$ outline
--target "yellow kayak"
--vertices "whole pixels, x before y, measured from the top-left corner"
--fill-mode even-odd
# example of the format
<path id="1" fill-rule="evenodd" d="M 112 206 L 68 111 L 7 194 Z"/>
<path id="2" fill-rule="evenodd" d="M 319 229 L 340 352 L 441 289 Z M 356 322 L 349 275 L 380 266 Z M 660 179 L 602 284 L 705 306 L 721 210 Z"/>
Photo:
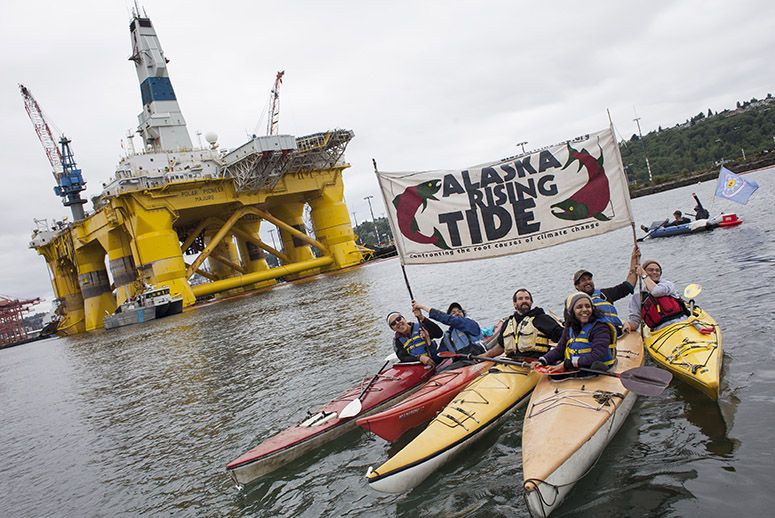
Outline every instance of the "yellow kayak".
<path id="1" fill-rule="evenodd" d="M 481 436 L 514 410 L 526 402 L 528 397 L 540 378 L 539 374 L 524 367 L 500 364 L 485 372 L 473 381 L 433 419 L 424 431 L 384 464 L 375 469 L 369 468 L 367 479 L 370 487 L 381 492 L 400 493 L 413 489 L 456 454 Z"/>
<path id="2" fill-rule="evenodd" d="M 650 331 L 646 328 L 644 340 L 651 357 L 655 362 L 686 382 L 703 392 L 714 400 L 719 398 L 719 384 L 722 362 L 722 340 L 721 331 L 715 320 L 700 308 L 696 307 L 693 315 L 687 320 L 677 322 L 657 331 Z M 701 333 L 696 327 L 704 328 L 712 332 L 708 334 Z"/>
<path id="3" fill-rule="evenodd" d="M 531 516 L 547 516 L 559 506 L 573 487 L 592 467 L 628 415 L 636 400 L 636 394 L 624 387 L 618 378 L 601 375 L 589 378 L 572 379 L 556 382 L 544 376 L 534 390 L 525 414 L 522 437 L 523 478 L 526 500 Z M 642 366 L 643 361 L 643 344 L 638 334 L 631 333 L 617 340 L 617 362 L 611 372 L 622 372 Z"/>

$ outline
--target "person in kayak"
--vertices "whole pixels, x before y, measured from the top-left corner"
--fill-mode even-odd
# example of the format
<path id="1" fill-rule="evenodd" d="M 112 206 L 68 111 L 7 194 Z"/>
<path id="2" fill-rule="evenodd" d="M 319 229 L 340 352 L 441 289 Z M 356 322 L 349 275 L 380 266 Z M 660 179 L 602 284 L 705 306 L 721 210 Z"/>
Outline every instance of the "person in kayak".
<path id="1" fill-rule="evenodd" d="M 539 365 L 548 366 L 546 370 L 550 373 L 561 374 L 565 371 L 571 371 L 581 368 L 589 368 L 594 364 L 596 369 L 609 369 L 614 365 L 616 358 L 616 331 L 611 323 L 604 320 L 600 309 L 596 307 L 591 296 L 584 292 L 576 292 L 569 295 L 566 300 L 564 316 L 565 326 L 557 346 L 538 358 L 538 362 L 532 362 L 534 367 Z M 571 375 L 575 377 L 594 375 L 586 372 L 578 372 Z"/>
<path id="2" fill-rule="evenodd" d="M 685 217 L 680 210 L 676 210 L 673 214 L 674 218 L 673 220 L 663 226 L 666 227 L 677 226 L 690 223 L 692 221 Z"/>
<path id="3" fill-rule="evenodd" d="M 611 323 L 615 326 L 617 333 L 621 334 L 623 324 L 613 303 L 633 293 L 637 278 L 637 269 L 640 259 L 640 250 L 636 245 L 633 249 L 626 279 L 621 283 L 609 288 L 596 289 L 593 279 L 593 274 L 585 269 L 578 270 L 573 277 L 574 287 L 580 292 L 588 294 L 592 299 L 595 306 L 601 311 L 603 320 Z"/>
<path id="4" fill-rule="evenodd" d="M 688 318 L 689 312 L 673 282 L 662 278 L 662 267 L 656 260 L 646 260 L 638 269 L 638 273 L 643 281 L 642 292 L 635 292 L 630 300 L 628 321 L 623 326 L 624 333 L 636 331 L 642 321 L 653 330 L 658 330 L 670 324 Z"/>
<path id="5" fill-rule="evenodd" d="M 692 196 L 696 202 L 696 206 L 694 207 L 695 215 L 695 220 L 707 219 L 710 217 L 709 213 L 702 205 L 696 193 L 692 193 Z"/>
<path id="6" fill-rule="evenodd" d="M 476 321 L 466 316 L 466 312 L 458 302 L 451 303 L 446 313 L 423 304 L 413 301 L 413 309 L 427 312 L 430 319 L 437 321 L 450 327 L 444 332 L 439 345 L 438 351 L 446 351 L 461 354 L 472 354 L 477 355 L 485 352 L 485 348 L 482 344 L 482 330 Z"/>
<path id="7" fill-rule="evenodd" d="M 442 337 L 443 333 L 440 327 L 429 319 L 423 316 L 420 309 L 413 311 L 419 321 L 410 323 L 400 312 L 392 312 L 387 315 L 387 322 L 390 328 L 395 331 L 394 342 L 394 350 L 400 361 L 419 361 L 429 367 L 434 367 L 439 360 L 434 340 Z"/>
<path id="8" fill-rule="evenodd" d="M 556 344 L 562 334 L 563 328 L 557 320 L 543 311 L 541 307 L 532 307 L 533 301 L 531 293 L 526 288 L 520 288 L 513 295 L 514 313 L 507 318 L 501 329 L 495 346 L 484 354 L 488 357 L 494 357 L 504 353 L 510 356 L 520 355 L 537 357 L 546 352 Z"/>

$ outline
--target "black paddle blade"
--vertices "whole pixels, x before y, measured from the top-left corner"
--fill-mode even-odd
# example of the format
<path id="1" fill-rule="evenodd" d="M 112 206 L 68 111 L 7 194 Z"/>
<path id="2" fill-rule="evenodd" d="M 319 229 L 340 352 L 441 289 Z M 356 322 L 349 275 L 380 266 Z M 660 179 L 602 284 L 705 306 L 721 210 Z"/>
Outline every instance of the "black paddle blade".
<path id="1" fill-rule="evenodd" d="M 624 371 L 618 375 L 624 387 L 639 395 L 650 396 L 660 395 L 668 385 L 672 379 L 672 374 L 665 370 L 655 367 L 645 366 Z"/>

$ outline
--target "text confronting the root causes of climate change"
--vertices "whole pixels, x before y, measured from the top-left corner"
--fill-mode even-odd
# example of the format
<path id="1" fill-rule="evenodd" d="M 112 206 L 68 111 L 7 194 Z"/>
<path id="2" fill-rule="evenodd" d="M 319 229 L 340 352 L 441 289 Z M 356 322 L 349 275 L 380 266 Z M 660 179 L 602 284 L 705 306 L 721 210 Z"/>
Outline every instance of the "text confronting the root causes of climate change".
<path id="1" fill-rule="evenodd" d="M 607 129 L 525 155 L 463 170 L 395 173 L 377 172 L 403 264 L 413 264 L 461 261 L 519 253 L 607 232 L 628 225 L 632 218 L 626 181 L 617 144 L 612 132 Z"/>

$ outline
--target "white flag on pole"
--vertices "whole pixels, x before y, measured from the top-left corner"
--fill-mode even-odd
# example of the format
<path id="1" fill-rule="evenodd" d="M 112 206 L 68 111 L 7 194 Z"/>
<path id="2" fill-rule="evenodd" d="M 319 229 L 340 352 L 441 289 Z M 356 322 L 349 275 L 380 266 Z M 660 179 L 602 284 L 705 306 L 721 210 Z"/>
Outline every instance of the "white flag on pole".
<path id="1" fill-rule="evenodd" d="M 632 221 L 629 193 L 618 145 L 611 129 L 602 131 L 524 155 L 466 169 L 395 173 L 377 172 L 397 247 L 403 264 L 422 264 L 472 260 L 524 252 L 608 232 L 629 225 Z"/>

